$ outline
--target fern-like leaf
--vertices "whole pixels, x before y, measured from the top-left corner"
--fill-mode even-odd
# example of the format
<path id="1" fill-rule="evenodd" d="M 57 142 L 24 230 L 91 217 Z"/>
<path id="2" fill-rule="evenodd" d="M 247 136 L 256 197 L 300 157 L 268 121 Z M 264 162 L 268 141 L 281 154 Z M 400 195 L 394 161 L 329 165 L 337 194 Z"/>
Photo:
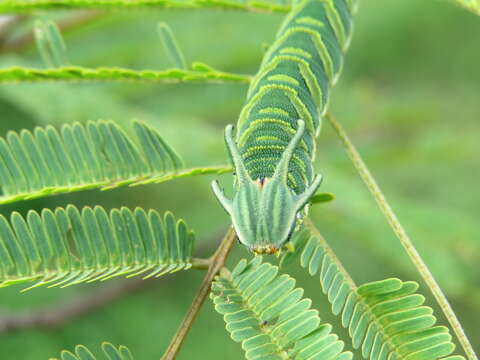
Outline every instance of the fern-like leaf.
<path id="1" fill-rule="evenodd" d="M 0 287 L 30 281 L 38 281 L 33 287 L 44 285 L 55 286 L 65 286 L 98 280 L 103 280 L 122 275 L 132 276 L 142 274 L 152 277 L 190 268 L 195 235 L 187 227 L 183 220 L 176 220 L 172 213 L 168 212 L 162 218 L 156 210 L 145 211 L 138 207 L 134 211 L 124 208 L 111 210 L 109 214 L 101 207 L 90 208 L 85 206 L 81 212 L 70 204 L 66 209 L 57 208 L 54 212 L 45 208 L 41 214 L 31 210 L 25 218 L 15 212 L 11 215 L 10 222 L 0 215 Z"/>
<path id="2" fill-rule="evenodd" d="M 20 67 L 16 66 L 3 69 L 0 69 L 0 83 L 40 82 L 57 81 L 79 82 L 98 81 L 129 81 L 150 82 L 173 83 L 193 82 L 196 83 L 216 83 L 220 84 L 227 83 L 249 83 L 251 78 L 249 75 L 237 74 L 220 71 L 202 63 L 197 62 L 192 64 L 192 69 L 141 70 L 136 70 L 117 67 L 109 67 L 89 68 L 78 66 L 67 66 L 48 69 L 39 69 Z"/>
<path id="3" fill-rule="evenodd" d="M 343 351 L 344 344 L 337 336 L 331 333 L 331 325 L 327 324 L 320 325 L 320 319 L 317 311 L 310 308 L 311 300 L 302 298 L 303 292 L 301 288 L 294 288 L 295 280 L 287 275 L 278 275 L 278 267 L 262 262 L 260 257 L 256 257 L 249 263 L 245 260 L 240 261 L 231 273 L 224 269 L 212 285 L 212 291 L 211 295 L 217 312 L 224 315 L 226 327 L 234 341 L 241 342 L 247 359 L 254 360 L 294 359 L 299 360 L 313 359 L 346 360 L 352 358 L 352 353 Z"/>
<path id="4" fill-rule="evenodd" d="M 66 47 L 63 38 L 57 25 L 52 20 L 37 20 L 35 24 L 34 32 L 38 50 L 44 62 L 47 67 L 59 67 L 68 65 L 68 62 L 66 52 Z"/>
<path id="5" fill-rule="evenodd" d="M 379 360 L 433 360 L 437 359 L 462 360 L 462 356 L 449 356 L 455 348 L 447 327 L 435 325 L 436 319 L 431 308 L 423 305 L 426 298 L 417 293 L 418 283 L 411 281 L 405 282 L 395 278 L 367 283 L 357 288 L 347 273 L 337 265 L 336 260 L 321 236 L 310 232 L 307 228 L 303 228 L 292 238 L 292 244 L 295 251 L 287 253 L 283 256 L 282 263 L 298 259 L 302 267 L 308 269 L 311 276 L 319 274 L 322 288 L 332 306 L 332 313 L 341 316 L 343 326 L 348 328 L 354 349 L 360 348 L 364 359 Z"/>
<path id="6" fill-rule="evenodd" d="M 77 123 L 64 125 L 59 132 L 51 125 L 44 128 L 38 127 L 32 132 L 23 129 L 20 133 L 10 132 L 4 138 L 0 138 L 0 185 L 2 192 L 0 203 L 7 203 L 19 200 L 35 198 L 52 194 L 70 192 L 93 188 L 108 189 L 123 185 L 133 185 L 162 182 L 174 178 L 206 173 L 220 173 L 229 170 L 224 168 L 209 168 L 189 169 L 179 172 L 182 161 L 154 129 L 140 122 L 133 122 L 136 137 L 135 141 L 125 134 L 118 125 L 111 121 L 90 121 L 84 125 Z"/>
<path id="7" fill-rule="evenodd" d="M 160 22 L 158 25 L 158 33 L 165 51 L 169 57 L 171 61 L 175 67 L 183 70 L 187 69 L 187 64 L 185 58 L 185 56 L 181 50 L 173 33 L 170 27 L 164 22 Z"/>
<path id="8" fill-rule="evenodd" d="M 122 345 L 117 347 L 110 343 L 104 342 L 102 345 L 102 350 L 105 356 L 101 359 L 110 360 L 133 360 L 133 356 L 128 348 Z M 74 352 L 71 352 L 66 350 L 62 350 L 60 359 L 56 358 L 52 358 L 49 360 L 93 360 L 100 359 L 95 356 L 88 348 L 82 345 L 76 345 Z"/>

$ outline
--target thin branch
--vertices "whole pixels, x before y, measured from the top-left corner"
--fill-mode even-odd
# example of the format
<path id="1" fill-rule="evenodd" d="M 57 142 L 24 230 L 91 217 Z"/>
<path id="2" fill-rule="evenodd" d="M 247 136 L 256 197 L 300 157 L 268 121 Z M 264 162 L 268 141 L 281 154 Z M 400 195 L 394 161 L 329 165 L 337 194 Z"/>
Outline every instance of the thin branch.
<path id="1" fill-rule="evenodd" d="M 224 265 L 227 258 L 235 242 L 236 236 L 233 228 L 230 228 L 224 237 L 220 245 L 211 260 L 210 266 L 206 275 L 184 319 L 178 329 L 169 346 L 160 360 L 174 360 L 176 357 L 203 304 L 210 291 L 212 282 L 217 274 Z"/>
<path id="2" fill-rule="evenodd" d="M 386 218 L 389 224 L 420 274 L 434 296 L 450 324 L 465 352 L 469 360 L 478 360 L 478 359 L 462 327 L 445 295 L 431 272 L 418 252 L 395 214 L 359 153 L 343 128 L 331 114 L 327 114 L 326 118 L 329 122 L 342 142 L 344 147 L 354 166 L 370 192 L 375 199 L 379 207 Z"/>
<path id="3" fill-rule="evenodd" d="M 198 258 L 194 258 L 191 260 L 192 264 L 192 269 L 203 270 L 208 270 L 210 266 L 211 260 L 209 259 Z"/>
<path id="4" fill-rule="evenodd" d="M 28 0 L 5 0 L 0 3 L 0 13 L 29 13 L 40 10 L 106 9 L 108 10 L 119 9 L 145 8 L 150 9 L 196 9 L 215 8 L 224 10 L 228 10 L 269 13 L 275 12 L 284 13 L 289 11 L 290 6 L 277 4 L 270 2 L 251 1 L 241 2 L 225 0 L 140 0 L 133 1 L 129 0 L 38 0 L 34 1 Z"/>
<path id="5" fill-rule="evenodd" d="M 136 70 L 117 67 L 109 67 L 89 68 L 77 66 L 69 66 L 56 68 L 42 69 L 38 69 L 15 66 L 3 69 L 0 69 L 0 83 L 11 84 L 26 82 L 49 82 L 56 81 L 75 82 L 98 81 L 135 81 L 146 82 L 179 83 L 191 82 L 198 83 L 215 83 L 219 84 L 228 83 L 241 83 L 248 84 L 252 76 L 247 75 L 230 73 L 217 70 L 210 68 L 206 71 L 201 71 L 194 68 L 191 70 L 177 69 L 175 68 L 163 70 Z"/>

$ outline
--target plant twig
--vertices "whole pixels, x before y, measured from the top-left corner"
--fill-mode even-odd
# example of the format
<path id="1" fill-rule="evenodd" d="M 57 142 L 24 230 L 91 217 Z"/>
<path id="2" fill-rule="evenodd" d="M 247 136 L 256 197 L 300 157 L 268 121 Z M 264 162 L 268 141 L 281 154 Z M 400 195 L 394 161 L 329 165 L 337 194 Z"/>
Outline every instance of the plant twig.
<path id="1" fill-rule="evenodd" d="M 220 245 L 215 253 L 212 257 L 208 271 L 184 319 L 178 329 L 166 351 L 160 360 L 174 360 L 176 357 L 204 302 L 210 291 L 212 281 L 216 275 L 224 265 L 227 258 L 235 242 L 236 236 L 233 228 L 230 228 L 224 237 Z"/>
<path id="2" fill-rule="evenodd" d="M 344 147 L 354 166 L 370 192 L 375 199 L 379 207 L 399 240 L 423 279 L 429 288 L 446 317 L 457 337 L 469 360 L 478 360 L 474 350 L 467 337 L 460 323 L 446 297 L 433 275 L 418 252 L 395 214 L 359 153 L 343 128 L 331 114 L 327 114 L 326 118 L 342 142 Z"/>
<path id="3" fill-rule="evenodd" d="M 248 84 L 251 79 L 250 75 L 230 73 L 211 68 L 206 69 L 204 65 L 200 63 L 201 69 L 198 68 L 199 63 L 192 63 L 193 68 L 189 69 L 171 68 L 163 70 L 139 70 L 117 67 L 103 67 L 91 68 L 79 66 L 64 66 L 55 68 L 41 69 L 31 68 L 16 66 L 0 69 L 0 83 L 5 84 L 16 84 L 26 82 L 51 82 L 55 81 L 74 82 L 109 81 L 149 82 L 174 83 L 185 83 L 189 82 L 198 83 L 209 83 L 218 84 L 231 83 Z"/>
<path id="4" fill-rule="evenodd" d="M 214 8 L 226 10 L 268 13 L 277 12 L 283 13 L 288 12 L 291 6 L 285 5 L 281 5 L 271 2 L 250 0 L 244 3 L 236 1 L 226 0 L 139 0 L 132 1 L 128 0 L 40 0 L 33 1 L 26 0 L 3 0 L 0 4 L 0 13 L 29 13 L 40 10 L 57 10 L 90 9 L 108 9 L 106 10 L 119 9 L 146 8 L 147 9 L 195 9 Z"/>
<path id="5" fill-rule="evenodd" d="M 196 258 L 194 258 L 190 261 L 192 261 L 192 268 L 195 269 L 201 270 L 205 270 L 209 269 L 210 263 L 210 259 Z"/>

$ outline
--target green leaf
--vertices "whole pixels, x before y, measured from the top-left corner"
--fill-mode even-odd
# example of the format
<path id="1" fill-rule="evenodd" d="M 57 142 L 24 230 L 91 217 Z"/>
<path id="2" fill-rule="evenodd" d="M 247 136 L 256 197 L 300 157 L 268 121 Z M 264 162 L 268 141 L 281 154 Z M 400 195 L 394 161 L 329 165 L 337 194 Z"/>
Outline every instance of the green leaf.
<path id="1" fill-rule="evenodd" d="M 162 42 L 163 46 L 169 57 L 174 67 L 184 70 L 187 69 L 187 65 L 185 57 L 178 44 L 172 31 L 168 25 L 161 21 L 158 25 L 158 33 Z"/>
<path id="2" fill-rule="evenodd" d="M 136 121 L 132 123 L 136 137 L 134 140 L 112 121 L 89 121 L 85 125 L 78 123 L 63 125 L 59 132 L 52 126 L 34 128 L 33 133 L 24 129 L 19 133 L 9 132 L 5 138 L 0 138 L 0 185 L 2 192 L 0 204 L 41 197 L 54 194 L 71 192 L 94 188 L 109 189 L 124 185 L 137 185 L 149 183 L 158 183 L 180 177 L 207 174 L 216 174 L 230 171 L 230 167 L 216 167 L 179 170 L 183 162 L 154 129 L 143 123 Z"/>
<path id="3" fill-rule="evenodd" d="M 63 287 L 84 282 L 90 282 L 125 275 L 129 277 L 143 274 L 147 277 L 158 277 L 164 274 L 190 268 L 194 241 L 194 235 L 183 220 L 177 220 L 169 211 L 162 217 L 154 210 L 145 211 L 139 207 L 132 211 L 126 208 L 114 209 L 108 213 L 101 207 L 85 207 L 80 211 L 70 204 L 66 209 L 58 208 L 54 212 L 45 208 L 41 214 L 30 210 L 25 220 L 16 211 L 11 215 L 10 223 L 0 214 L 0 287 L 31 281 L 37 281 L 31 288 L 43 285 Z"/>
<path id="4" fill-rule="evenodd" d="M 448 328 L 441 326 L 435 326 L 436 319 L 431 308 L 424 305 L 425 297 L 416 293 L 419 284 L 410 280 L 406 282 L 394 278 L 367 283 L 357 288 L 343 268 L 339 268 L 337 261 L 322 237 L 305 227 L 294 235 L 292 242 L 294 251 L 283 254 L 281 263 L 291 262 L 296 259 L 310 274 L 319 276 L 322 289 L 332 306 L 332 313 L 341 317 L 343 326 L 348 328 L 354 349 L 360 349 L 364 358 L 374 360 L 387 359 L 406 360 L 465 359 L 460 356 L 448 356 L 453 352 L 455 347 L 451 340 Z"/>
<path id="5" fill-rule="evenodd" d="M 327 193 L 323 192 L 321 193 L 317 193 L 310 199 L 310 203 L 312 204 L 316 204 L 329 202 L 335 200 L 335 195 L 331 193 Z"/>
<path id="6" fill-rule="evenodd" d="M 68 62 L 66 52 L 66 47 L 63 38 L 57 25 L 53 21 L 47 20 L 37 20 L 35 23 L 34 33 L 38 50 L 47 68 L 48 67 L 59 67 L 68 65 Z"/>
<path id="7" fill-rule="evenodd" d="M 286 274 L 278 275 L 278 267 L 262 262 L 261 257 L 257 257 L 248 263 L 242 259 L 231 273 L 225 268 L 212 285 L 211 297 L 215 305 L 216 311 L 223 315 L 226 323 L 226 327 L 234 341 L 241 342 L 247 359 L 279 359 L 294 359 L 298 360 L 315 359 L 348 360 L 352 358 L 352 354 L 348 352 L 343 352 L 343 342 L 338 340 L 337 336 L 331 333 L 331 324 L 320 324 L 320 319 L 316 310 L 311 309 L 311 299 L 302 298 L 303 289 L 295 288 L 295 280 Z"/>
<path id="8" fill-rule="evenodd" d="M 61 353 L 61 360 L 94 360 L 98 359 L 111 360 L 133 360 L 133 357 L 130 352 L 129 349 L 122 345 L 117 347 L 110 343 L 104 342 L 102 345 L 102 350 L 104 355 L 100 358 L 93 355 L 93 353 L 89 349 L 82 345 L 77 345 L 73 353 L 64 349 Z M 59 360 L 56 358 L 52 358 L 49 360 Z"/>

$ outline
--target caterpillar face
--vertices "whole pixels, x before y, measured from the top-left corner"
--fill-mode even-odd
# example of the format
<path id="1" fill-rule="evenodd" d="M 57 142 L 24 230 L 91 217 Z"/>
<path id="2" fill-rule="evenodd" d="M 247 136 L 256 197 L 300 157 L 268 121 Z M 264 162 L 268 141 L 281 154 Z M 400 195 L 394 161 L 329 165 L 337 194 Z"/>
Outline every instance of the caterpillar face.
<path id="1" fill-rule="evenodd" d="M 287 242 L 296 225 L 297 215 L 304 207 L 310 198 L 314 194 L 321 182 L 321 176 L 317 175 L 312 183 L 304 193 L 297 195 L 287 185 L 288 166 L 294 151 L 300 140 L 305 130 L 305 123 L 299 119 L 297 132 L 285 150 L 271 178 L 252 180 L 248 174 L 232 136 L 233 127 L 231 125 L 226 128 L 225 137 L 235 168 L 237 177 L 236 192 L 232 200 L 228 199 L 215 180 L 212 185 L 215 194 L 220 202 L 232 218 L 232 222 L 240 242 L 256 254 L 274 254 L 279 251 L 285 242 Z"/>

